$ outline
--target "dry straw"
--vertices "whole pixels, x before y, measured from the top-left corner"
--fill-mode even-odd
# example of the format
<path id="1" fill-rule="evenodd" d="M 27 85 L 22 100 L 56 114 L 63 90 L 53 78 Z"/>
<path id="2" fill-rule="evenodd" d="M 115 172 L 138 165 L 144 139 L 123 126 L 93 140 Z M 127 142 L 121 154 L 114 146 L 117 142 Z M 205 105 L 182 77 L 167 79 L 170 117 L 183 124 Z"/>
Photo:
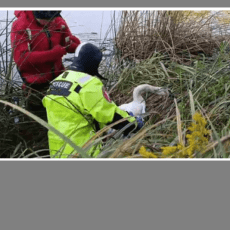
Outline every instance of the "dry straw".
<path id="1" fill-rule="evenodd" d="M 186 63 L 190 60 L 182 55 L 186 50 L 190 55 L 197 55 L 200 51 L 208 55 L 212 53 L 213 49 L 219 46 L 220 42 L 227 39 L 226 33 L 223 32 L 227 29 L 224 25 L 218 27 L 222 33 L 217 36 L 213 36 L 212 27 L 213 29 L 213 24 L 216 20 L 216 14 L 211 14 L 210 11 L 203 11 L 200 13 L 195 13 L 191 11 L 123 11 L 122 13 L 119 31 L 116 38 L 116 46 L 120 51 L 123 59 L 127 58 L 138 61 L 149 58 L 156 52 L 165 53 L 174 61 L 181 63 Z"/>

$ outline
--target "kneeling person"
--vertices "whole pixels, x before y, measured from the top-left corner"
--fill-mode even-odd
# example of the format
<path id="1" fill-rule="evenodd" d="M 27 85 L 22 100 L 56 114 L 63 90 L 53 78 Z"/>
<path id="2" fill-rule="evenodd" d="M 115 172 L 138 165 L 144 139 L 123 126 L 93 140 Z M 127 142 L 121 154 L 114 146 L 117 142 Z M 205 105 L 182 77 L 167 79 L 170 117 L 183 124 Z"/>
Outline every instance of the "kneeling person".
<path id="1" fill-rule="evenodd" d="M 120 129 L 129 123 L 134 123 L 130 127 L 125 130 L 124 134 L 126 135 L 133 130 L 137 131 L 143 126 L 143 122 L 135 122 L 137 118 L 130 116 L 127 112 L 122 110 L 113 102 L 112 102 L 104 88 L 102 81 L 99 79 L 104 79 L 98 72 L 98 68 L 102 58 L 102 53 L 97 47 L 89 43 L 82 43 L 76 50 L 74 59 L 68 70 L 53 80 L 47 94 L 43 99 L 43 104 L 47 111 L 48 123 L 72 140 L 77 146 L 81 147 L 99 130 L 105 126 L 124 118 L 128 118 L 129 119 L 112 127 L 115 129 Z M 58 136 L 50 131 L 48 133 L 50 153 L 51 157 L 66 158 L 75 153 L 73 148 L 67 144 Z M 100 151 L 100 147 L 93 147 L 88 151 L 89 157 L 96 157 Z"/>

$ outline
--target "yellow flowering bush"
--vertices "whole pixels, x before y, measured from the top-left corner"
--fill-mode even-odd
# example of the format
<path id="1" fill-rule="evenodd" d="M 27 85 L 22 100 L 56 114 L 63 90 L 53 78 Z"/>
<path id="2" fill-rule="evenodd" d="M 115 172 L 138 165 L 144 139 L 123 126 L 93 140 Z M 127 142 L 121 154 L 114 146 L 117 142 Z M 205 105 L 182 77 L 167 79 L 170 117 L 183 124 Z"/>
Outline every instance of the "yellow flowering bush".
<path id="1" fill-rule="evenodd" d="M 186 157 L 186 149 L 184 145 L 182 144 L 178 144 L 177 146 L 173 146 L 161 147 L 162 151 L 162 157 L 167 157 L 171 156 L 173 157 L 177 157 L 181 158 L 182 157 Z"/>
<path id="2" fill-rule="evenodd" d="M 157 157 L 154 153 L 147 151 L 145 147 L 143 146 L 142 145 L 139 151 L 139 152 L 141 155 L 142 156 L 146 158 L 157 158 Z"/>
<path id="3" fill-rule="evenodd" d="M 205 127 L 207 123 L 207 121 L 199 113 L 195 113 L 193 118 L 195 122 L 193 122 L 189 128 L 187 129 L 191 131 L 191 134 L 187 134 L 186 137 L 188 141 L 189 145 L 189 146 L 187 150 L 188 154 L 191 155 L 196 151 L 200 151 L 204 149 L 208 143 L 207 135 L 208 136 L 210 136 L 210 130 L 207 130 Z"/>
<path id="4" fill-rule="evenodd" d="M 186 146 L 185 146 L 181 143 L 176 146 L 172 146 L 162 147 L 162 157 L 167 157 L 171 155 L 173 157 L 188 158 L 186 157 L 192 158 L 194 155 L 195 151 L 200 151 L 204 149 L 207 145 L 208 143 L 208 138 L 206 137 L 210 136 L 210 130 L 208 130 L 204 127 L 208 124 L 204 117 L 199 113 L 195 113 L 193 117 L 194 122 L 192 122 L 188 129 L 192 133 L 186 135 L 188 145 Z"/>

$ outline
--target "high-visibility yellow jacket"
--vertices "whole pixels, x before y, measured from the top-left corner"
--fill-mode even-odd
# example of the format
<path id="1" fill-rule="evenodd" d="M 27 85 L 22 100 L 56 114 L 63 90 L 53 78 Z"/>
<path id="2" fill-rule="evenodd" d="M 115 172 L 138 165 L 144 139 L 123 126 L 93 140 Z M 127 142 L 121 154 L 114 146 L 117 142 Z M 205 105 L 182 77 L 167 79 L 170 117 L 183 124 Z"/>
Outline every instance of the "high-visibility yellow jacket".
<path id="1" fill-rule="evenodd" d="M 68 70 L 59 76 L 52 82 L 47 94 L 43 99 L 43 104 L 47 111 L 48 123 L 72 140 L 77 146 L 82 147 L 96 132 L 96 123 L 101 128 L 110 123 L 114 122 L 115 117 L 119 119 L 129 117 L 127 122 L 131 122 L 135 121 L 135 117 L 130 117 L 128 113 L 120 109 L 115 103 L 110 100 L 103 87 L 103 83 L 96 77 L 91 76 L 85 73 Z M 57 135 L 50 131 L 48 133 L 50 153 L 51 157 L 66 158 L 75 153 L 73 148 L 68 144 L 67 144 Z M 98 155 L 100 151 L 100 146 L 91 148 L 88 152 L 90 158 Z"/>

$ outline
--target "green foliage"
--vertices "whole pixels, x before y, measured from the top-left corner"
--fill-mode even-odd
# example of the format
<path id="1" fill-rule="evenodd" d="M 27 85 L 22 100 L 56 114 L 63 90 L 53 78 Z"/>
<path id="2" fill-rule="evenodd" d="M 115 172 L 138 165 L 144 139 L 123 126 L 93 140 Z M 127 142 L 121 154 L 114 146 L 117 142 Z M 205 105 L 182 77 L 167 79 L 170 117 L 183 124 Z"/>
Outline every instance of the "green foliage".
<path id="1" fill-rule="evenodd" d="M 190 66 L 181 65 L 170 61 L 166 57 L 156 53 L 149 59 L 137 64 L 134 68 L 125 69 L 120 76 L 120 82 L 113 92 L 113 97 L 119 105 L 132 99 L 132 91 L 135 86 L 146 83 L 156 86 L 168 87 L 176 97 L 182 122 L 182 131 L 187 132 L 185 128 L 189 126 L 192 118 L 189 95 L 189 89 L 193 97 L 194 109 L 202 112 L 209 120 L 207 128 L 213 130 L 212 140 L 216 140 L 215 148 L 209 150 L 203 154 L 197 152 L 196 157 L 228 157 L 230 150 L 224 148 L 228 145 L 222 145 L 222 139 L 228 143 L 224 138 L 229 135 L 230 101 L 230 83 L 229 78 L 230 74 L 228 46 L 226 43 L 222 43 L 219 48 L 210 58 L 202 54 L 192 58 Z M 164 125 L 148 131 L 146 136 L 141 139 L 140 143 L 144 146 L 159 146 L 153 148 L 158 150 L 158 154 L 160 154 L 160 146 L 172 145 L 178 137 L 175 120 L 169 120 Z M 170 116 L 166 112 L 165 114 L 157 113 L 148 120 L 147 119 L 146 128 Z M 160 62 L 162 62 L 166 69 L 164 70 Z M 172 102 L 170 108 L 174 107 Z M 156 151 L 151 151 L 155 153 Z"/>

